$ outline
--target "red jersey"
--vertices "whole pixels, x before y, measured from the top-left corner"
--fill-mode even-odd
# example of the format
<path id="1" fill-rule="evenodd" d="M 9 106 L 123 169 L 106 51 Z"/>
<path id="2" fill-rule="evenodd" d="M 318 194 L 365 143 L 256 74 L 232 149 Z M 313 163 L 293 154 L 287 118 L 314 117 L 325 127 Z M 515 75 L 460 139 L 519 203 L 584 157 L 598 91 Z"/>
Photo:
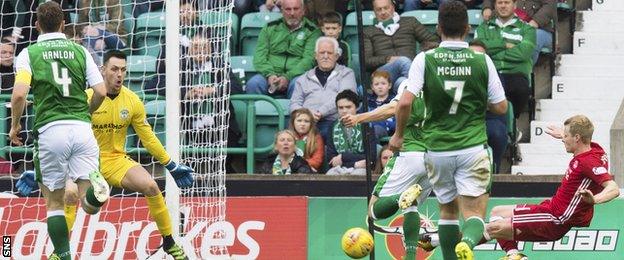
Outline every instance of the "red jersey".
<path id="1" fill-rule="evenodd" d="M 562 224 L 584 227 L 589 226 L 593 215 L 593 205 L 583 201 L 580 196 L 575 196 L 576 192 L 583 189 L 588 189 L 595 195 L 603 190 L 602 184 L 607 181 L 612 180 L 612 176 L 608 172 L 608 161 L 607 156 L 601 146 L 592 142 L 590 151 L 579 154 L 573 157 L 558 189 L 555 195 L 551 198 L 550 205 L 552 214 L 560 220 Z"/>

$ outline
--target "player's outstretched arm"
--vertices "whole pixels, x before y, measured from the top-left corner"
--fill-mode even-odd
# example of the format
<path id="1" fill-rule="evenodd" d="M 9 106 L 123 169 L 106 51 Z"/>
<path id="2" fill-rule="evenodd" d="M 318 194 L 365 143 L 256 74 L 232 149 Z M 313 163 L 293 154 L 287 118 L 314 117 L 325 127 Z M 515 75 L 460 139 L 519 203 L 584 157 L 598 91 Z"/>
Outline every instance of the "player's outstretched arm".
<path id="1" fill-rule="evenodd" d="M 170 162 L 165 165 L 167 169 L 171 174 L 179 188 L 187 188 L 191 187 L 194 182 L 193 177 L 194 170 L 188 166 L 181 164 L 177 164 L 171 160 Z"/>
<path id="2" fill-rule="evenodd" d="M 31 170 L 27 170 L 22 173 L 19 179 L 16 184 L 16 187 L 22 196 L 28 196 L 31 192 L 37 188 L 37 184 L 35 180 L 35 172 Z"/>
<path id="3" fill-rule="evenodd" d="M 616 198 L 620 195 L 619 188 L 616 182 L 612 180 L 602 183 L 604 190 L 599 193 L 594 195 L 590 190 L 586 189 L 580 191 L 576 193 L 581 196 L 584 201 L 591 204 L 599 204 L 608 202 L 615 198 Z"/>
<path id="4" fill-rule="evenodd" d="M 562 139 L 563 137 L 563 129 L 557 126 L 551 125 L 549 125 L 546 130 L 545 132 L 554 138 L 558 139 Z"/>
<path id="5" fill-rule="evenodd" d="M 394 116 L 398 102 L 394 101 L 383 105 L 371 111 L 364 113 L 353 115 L 347 115 L 343 116 L 340 120 L 346 127 L 353 127 L 360 123 L 365 123 L 378 121 L 385 120 Z"/>
<path id="6" fill-rule="evenodd" d="M 407 121 L 412 110 L 412 106 L 415 96 L 411 91 L 403 91 L 399 101 L 395 112 L 396 116 L 396 127 L 394 135 L 390 138 L 389 145 L 390 149 L 394 151 L 398 151 L 401 149 L 404 135 L 404 130 L 407 124 Z"/>
<path id="7" fill-rule="evenodd" d="M 9 134 L 9 138 L 11 142 L 17 145 L 22 145 L 21 139 L 18 135 L 21 129 L 20 120 L 23 114 L 24 109 L 26 105 L 26 100 L 28 93 L 30 89 L 30 82 L 31 76 L 29 72 L 23 71 L 18 71 L 14 85 L 11 100 L 11 117 L 12 119 L 11 124 L 11 128 Z"/>
<path id="8" fill-rule="evenodd" d="M 104 83 L 100 83 L 93 86 L 92 87 L 93 91 L 93 95 L 90 102 L 89 107 L 89 113 L 91 113 L 95 112 L 99 108 L 107 94 L 107 92 Z"/>

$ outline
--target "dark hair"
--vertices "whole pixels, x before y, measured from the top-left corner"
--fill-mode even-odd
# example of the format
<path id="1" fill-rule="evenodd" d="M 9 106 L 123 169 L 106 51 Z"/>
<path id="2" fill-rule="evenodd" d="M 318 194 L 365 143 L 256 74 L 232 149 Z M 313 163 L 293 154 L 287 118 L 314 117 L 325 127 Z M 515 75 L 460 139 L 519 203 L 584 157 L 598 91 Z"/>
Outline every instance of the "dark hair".
<path id="1" fill-rule="evenodd" d="M 57 3 L 53 1 L 49 1 L 42 4 L 38 6 L 36 10 L 37 14 L 37 21 L 43 33 L 55 32 L 59 30 L 62 22 L 64 21 L 64 15 L 62 11 L 61 6 Z"/>
<path id="2" fill-rule="evenodd" d="M 127 60 L 127 56 L 124 52 L 117 50 L 110 50 L 105 53 L 103 59 L 103 64 L 106 64 L 109 59 L 113 57 L 125 60 Z"/>
<path id="3" fill-rule="evenodd" d="M 348 99 L 346 100 L 350 101 L 355 104 L 356 107 L 358 107 L 360 103 L 360 97 L 356 93 L 351 90 L 344 90 L 337 95 L 335 100 L 336 104 L 339 100 L 344 99 Z"/>
<path id="4" fill-rule="evenodd" d="M 72 38 L 77 37 L 82 38 L 82 29 L 85 27 L 74 23 L 69 23 L 71 24 L 66 24 L 64 29 L 63 32 L 68 38 Z"/>
<path id="5" fill-rule="evenodd" d="M 462 2 L 458 1 L 450 1 L 442 4 L 439 9 L 438 20 L 438 25 L 443 34 L 447 37 L 451 37 L 451 38 L 464 36 L 468 23 L 468 18 L 466 6 Z"/>
<path id="6" fill-rule="evenodd" d="M 1 44 L 9 44 L 14 46 L 16 44 L 13 41 L 6 37 L 3 37 L 0 41 Z"/>
<path id="7" fill-rule="evenodd" d="M 340 26 L 344 25 L 342 23 L 342 15 L 334 11 L 324 14 L 319 20 L 319 23 L 321 26 L 326 23 L 335 23 L 340 25 Z"/>

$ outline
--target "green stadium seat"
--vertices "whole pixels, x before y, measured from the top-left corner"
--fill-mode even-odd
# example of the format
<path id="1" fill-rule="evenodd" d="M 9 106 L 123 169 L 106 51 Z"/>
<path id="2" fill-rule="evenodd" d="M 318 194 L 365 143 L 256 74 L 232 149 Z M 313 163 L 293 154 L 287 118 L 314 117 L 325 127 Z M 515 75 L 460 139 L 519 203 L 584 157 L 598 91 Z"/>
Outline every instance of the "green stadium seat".
<path id="1" fill-rule="evenodd" d="M 242 135 L 239 141 L 239 144 L 245 144 L 247 139 L 247 107 L 245 102 L 240 100 L 232 100 L 232 104 L 234 108 L 234 112 L 236 116 L 236 120 L 237 122 Z"/>
<path id="2" fill-rule="evenodd" d="M 144 55 L 131 55 L 127 57 L 127 76 L 124 85 L 134 92 L 139 94 L 143 92 L 145 83 L 151 80 L 156 73 L 156 58 L 152 56 Z"/>
<path id="3" fill-rule="evenodd" d="M 482 11 L 480 10 L 471 9 L 469 10 L 468 11 L 468 22 L 471 28 L 471 29 L 467 37 L 466 36 L 466 41 L 471 42 L 474 38 L 475 31 L 478 26 L 483 22 Z"/>
<path id="4" fill-rule="evenodd" d="M 238 53 L 237 45 L 239 37 L 239 19 L 237 15 L 232 12 L 230 16 L 223 12 L 208 11 L 206 12 L 200 12 L 199 18 L 202 24 L 209 25 L 213 32 L 217 33 L 218 36 L 227 36 L 226 30 L 227 26 L 231 24 L 231 30 L 230 49 L 231 53 L 236 54 Z"/>
<path id="5" fill-rule="evenodd" d="M 154 75 L 156 72 L 156 58 L 152 56 L 144 55 L 131 55 L 127 57 L 127 67 L 128 77 L 142 77 Z"/>
<path id="6" fill-rule="evenodd" d="M 241 22 L 240 38 L 241 54 L 248 56 L 253 56 L 257 42 L 258 37 L 262 28 L 268 23 L 282 18 L 282 13 L 266 12 L 256 12 L 254 13 L 248 13 L 243 16 Z"/>
<path id="7" fill-rule="evenodd" d="M 149 101 L 144 104 L 148 123 L 151 125 L 158 139 L 164 144 L 166 139 L 165 140 L 166 135 L 165 130 L 165 122 L 166 104 L 165 100 L 152 100 L 154 101 Z"/>
<path id="8" fill-rule="evenodd" d="M 436 32 L 436 28 L 438 21 L 438 11 L 436 10 L 413 10 L 415 11 L 410 11 L 402 13 L 401 16 L 404 17 L 414 17 L 429 30 L 434 33 Z"/>
<path id="9" fill-rule="evenodd" d="M 161 47 L 161 41 L 163 41 L 165 36 L 165 12 L 149 12 L 141 15 L 137 18 L 133 43 L 136 48 L 134 54 L 139 55 L 148 55 L 158 57 Z"/>
<path id="10" fill-rule="evenodd" d="M 275 107 L 271 104 L 265 101 L 255 101 L 256 113 L 256 124 L 255 147 L 264 147 L 270 145 L 274 143 L 275 135 L 280 129 L 278 129 L 278 113 Z M 282 108 L 281 108 L 285 115 L 288 115 L 288 108 L 289 100 L 282 100 L 278 99 L 277 102 L 281 104 Z M 288 117 L 285 117 L 286 123 L 287 126 Z"/>
<path id="11" fill-rule="evenodd" d="M 231 64 L 232 72 L 238 77 L 239 81 L 242 85 L 245 85 L 247 81 L 254 75 L 258 72 L 256 71 L 253 65 L 253 56 L 231 56 Z"/>
<path id="12" fill-rule="evenodd" d="M 359 46 L 357 28 L 357 16 L 356 12 L 352 12 L 347 15 L 346 19 L 345 26 L 343 26 L 343 39 L 348 43 L 351 48 L 351 54 L 359 54 Z M 373 20 L 375 16 L 373 11 L 362 11 L 362 22 L 363 26 L 373 25 Z"/>

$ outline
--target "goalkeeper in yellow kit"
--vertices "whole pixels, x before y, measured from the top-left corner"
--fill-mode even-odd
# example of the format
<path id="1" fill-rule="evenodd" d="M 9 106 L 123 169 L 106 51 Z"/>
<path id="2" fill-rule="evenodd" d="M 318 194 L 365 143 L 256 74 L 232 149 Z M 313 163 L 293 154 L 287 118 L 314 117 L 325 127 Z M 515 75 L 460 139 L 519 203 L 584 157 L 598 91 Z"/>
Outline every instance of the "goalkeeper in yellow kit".
<path id="1" fill-rule="evenodd" d="M 172 223 L 161 192 L 157 184 L 150 175 L 140 164 L 129 157 L 124 150 L 128 126 L 132 126 L 146 149 L 162 164 L 167 168 L 180 188 L 187 188 L 192 186 L 193 180 L 192 175 L 193 171 L 190 167 L 173 162 L 147 122 L 144 105 L 137 95 L 122 85 L 126 74 L 126 55 L 122 52 L 114 50 L 107 52 L 104 56 L 102 71 L 107 92 L 107 96 L 101 106 L 92 115 L 92 126 L 100 151 L 100 157 L 101 173 L 110 185 L 141 193 L 145 196 L 150 215 L 154 220 L 163 238 L 163 249 L 175 259 L 187 259 L 183 250 L 175 242 L 172 237 Z M 78 199 L 78 194 L 76 184 L 67 180 L 65 195 L 65 213 L 69 230 L 71 230 L 75 219 Z M 22 194 L 27 195 L 34 187 L 17 186 Z M 89 101 L 93 95 L 93 90 L 89 89 L 87 93 Z M 23 174 L 22 179 L 27 177 Z"/>

